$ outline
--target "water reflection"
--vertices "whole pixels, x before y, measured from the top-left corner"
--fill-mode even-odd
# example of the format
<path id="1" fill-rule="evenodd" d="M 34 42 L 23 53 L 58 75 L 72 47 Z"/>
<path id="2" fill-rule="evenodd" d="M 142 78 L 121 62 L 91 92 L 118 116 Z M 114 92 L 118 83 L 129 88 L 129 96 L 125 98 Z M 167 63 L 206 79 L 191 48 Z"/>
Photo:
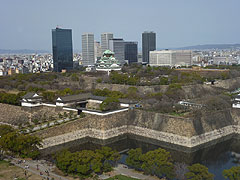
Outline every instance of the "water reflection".
<path id="1" fill-rule="evenodd" d="M 215 179 L 220 180 L 224 180 L 221 174 L 224 169 L 228 169 L 234 166 L 238 165 L 232 155 L 232 152 L 239 153 L 240 155 L 240 140 L 239 136 L 235 137 L 225 138 L 223 142 L 207 144 L 197 148 L 202 148 L 198 150 L 194 149 L 194 153 L 192 149 L 186 148 L 158 141 L 137 136 L 129 135 L 124 135 L 108 140 L 100 140 L 87 138 L 80 140 L 78 140 L 60 145 L 53 148 L 47 149 L 42 153 L 45 154 L 53 153 L 63 148 L 67 148 L 71 151 L 77 151 L 85 149 L 93 149 L 99 148 L 103 145 L 108 146 L 119 151 L 135 148 L 141 148 L 144 153 L 148 151 L 156 149 L 160 147 L 165 149 L 170 152 L 175 162 L 183 162 L 189 165 L 195 163 L 199 163 L 203 164 L 209 168 L 209 171 L 215 174 Z M 126 157 L 127 156 L 123 156 L 123 162 Z"/>

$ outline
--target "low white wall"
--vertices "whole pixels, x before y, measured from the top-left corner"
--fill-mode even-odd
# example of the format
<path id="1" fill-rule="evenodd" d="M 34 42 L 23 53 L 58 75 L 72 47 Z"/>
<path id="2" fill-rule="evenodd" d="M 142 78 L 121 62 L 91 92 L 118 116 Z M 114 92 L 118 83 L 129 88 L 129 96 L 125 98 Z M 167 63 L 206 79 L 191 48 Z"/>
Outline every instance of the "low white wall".
<path id="1" fill-rule="evenodd" d="M 87 110 L 82 110 L 83 113 L 91 114 L 96 115 L 104 116 L 113 114 L 126 111 L 129 109 L 127 108 L 123 109 L 122 109 L 109 112 L 98 112 Z"/>
<path id="2" fill-rule="evenodd" d="M 63 110 L 75 111 L 79 111 L 77 109 L 71 108 L 63 107 Z"/>
<path id="3" fill-rule="evenodd" d="M 41 103 L 33 104 L 25 102 L 21 102 L 21 106 L 26 107 L 35 107 L 43 105 Z"/>
<path id="4" fill-rule="evenodd" d="M 56 105 L 54 104 L 42 103 L 42 105 L 50 107 L 56 107 Z"/>

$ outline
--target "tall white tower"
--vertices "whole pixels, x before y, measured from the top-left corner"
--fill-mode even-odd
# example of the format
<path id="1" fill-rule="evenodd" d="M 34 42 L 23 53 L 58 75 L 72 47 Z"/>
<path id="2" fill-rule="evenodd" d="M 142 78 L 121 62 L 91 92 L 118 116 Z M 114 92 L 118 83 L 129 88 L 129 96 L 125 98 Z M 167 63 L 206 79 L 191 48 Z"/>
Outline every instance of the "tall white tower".
<path id="1" fill-rule="evenodd" d="M 102 54 L 105 50 L 109 49 L 109 40 L 112 39 L 113 39 L 113 33 L 102 33 L 101 36 L 101 42 Z"/>
<path id="2" fill-rule="evenodd" d="M 82 53 L 83 65 L 94 65 L 95 61 L 94 54 L 94 34 L 90 33 L 86 33 L 82 35 Z"/>

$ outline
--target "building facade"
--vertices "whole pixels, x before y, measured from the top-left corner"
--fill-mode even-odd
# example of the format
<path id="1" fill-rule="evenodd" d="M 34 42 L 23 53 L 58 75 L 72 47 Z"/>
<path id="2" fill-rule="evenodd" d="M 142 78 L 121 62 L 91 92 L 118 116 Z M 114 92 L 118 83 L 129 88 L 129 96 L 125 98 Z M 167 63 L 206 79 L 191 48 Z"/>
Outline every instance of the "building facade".
<path id="1" fill-rule="evenodd" d="M 101 36 L 101 45 L 102 53 L 106 51 L 108 48 L 109 50 L 109 40 L 112 39 L 113 39 L 113 33 L 102 33 Z"/>
<path id="2" fill-rule="evenodd" d="M 72 31 L 71 29 L 67 29 L 55 28 L 57 29 L 52 29 L 52 45 L 53 57 L 53 61 L 54 71 L 57 72 L 61 72 L 63 69 L 68 70 L 72 70 L 73 68 L 73 57 L 72 38 Z"/>
<path id="3" fill-rule="evenodd" d="M 156 50 L 156 33 L 155 33 L 151 31 L 144 31 L 146 32 L 142 33 L 142 62 L 150 63 L 149 62 L 149 52 L 152 51 Z"/>
<path id="4" fill-rule="evenodd" d="M 94 54 L 95 62 L 101 58 L 102 54 L 101 46 L 100 42 L 95 41 L 94 44 Z"/>
<path id="5" fill-rule="evenodd" d="M 114 55 L 117 60 L 122 64 L 126 63 L 125 62 L 124 46 L 124 40 L 121 38 L 113 38 L 115 39 L 110 39 L 109 42 L 109 50 L 113 51 L 116 54 Z"/>
<path id="6" fill-rule="evenodd" d="M 129 42 L 124 42 L 124 49 L 125 61 L 128 61 L 129 64 L 133 63 L 137 63 L 138 61 L 138 44 L 139 43 L 135 42 L 127 41 Z"/>
<path id="7" fill-rule="evenodd" d="M 84 66 L 90 65 L 94 65 L 95 61 L 94 54 L 94 34 L 90 33 L 86 33 L 82 35 L 82 61 Z"/>
<path id="8" fill-rule="evenodd" d="M 152 66 L 172 66 L 170 67 L 176 66 L 174 67 L 183 66 L 188 66 L 192 65 L 192 51 L 190 50 L 164 50 L 160 51 L 150 51 L 150 55 L 149 64 Z"/>

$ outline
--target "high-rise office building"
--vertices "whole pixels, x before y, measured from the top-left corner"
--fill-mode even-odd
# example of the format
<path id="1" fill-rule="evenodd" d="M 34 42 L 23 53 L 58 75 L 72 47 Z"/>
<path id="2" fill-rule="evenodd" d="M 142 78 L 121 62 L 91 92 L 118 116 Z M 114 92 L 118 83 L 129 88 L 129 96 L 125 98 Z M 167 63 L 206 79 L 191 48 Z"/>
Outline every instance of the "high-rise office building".
<path id="1" fill-rule="evenodd" d="M 127 41 L 127 43 L 125 40 L 124 45 L 125 62 L 126 61 L 128 61 L 129 64 L 138 62 L 138 43 L 136 42 Z"/>
<path id="2" fill-rule="evenodd" d="M 95 61 L 94 56 L 94 34 L 90 33 L 86 33 L 82 35 L 82 59 L 83 65 L 94 65 Z"/>
<path id="3" fill-rule="evenodd" d="M 72 38 L 72 30 L 70 29 L 62 29 L 57 27 L 56 29 L 52 29 L 52 43 L 53 59 L 54 71 L 56 72 L 60 72 L 64 69 L 68 70 L 72 70 L 73 68 L 73 57 Z"/>
<path id="4" fill-rule="evenodd" d="M 150 32 L 146 31 L 143 33 L 142 34 L 142 62 L 146 62 L 149 63 L 149 52 L 152 51 L 156 50 L 156 33 L 155 33 L 151 31 Z"/>
<path id="5" fill-rule="evenodd" d="M 109 42 L 109 49 L 115 53 L 114 56 L 121 64 L 124 64 L 125 63 L 124 50 L 124 40 L 121 38 L 112 38 L 114 39 L 110 39 Z"/>
<path id="6" fill-rule="evenodd" d="M 100 42 L 96 41 L 94 43 L 94 50 L 95 62 L 101 58 L 102 54 L 102 52 Z"/>
<path id="7" fill-rule="evenodd" d="M 102 53 L 106 51 L 105 50 L 109 49 L 109 40 L 112 39 L 113 39 L 113 33 L 102 33 L 101 36 L 101 43 Z"/>

